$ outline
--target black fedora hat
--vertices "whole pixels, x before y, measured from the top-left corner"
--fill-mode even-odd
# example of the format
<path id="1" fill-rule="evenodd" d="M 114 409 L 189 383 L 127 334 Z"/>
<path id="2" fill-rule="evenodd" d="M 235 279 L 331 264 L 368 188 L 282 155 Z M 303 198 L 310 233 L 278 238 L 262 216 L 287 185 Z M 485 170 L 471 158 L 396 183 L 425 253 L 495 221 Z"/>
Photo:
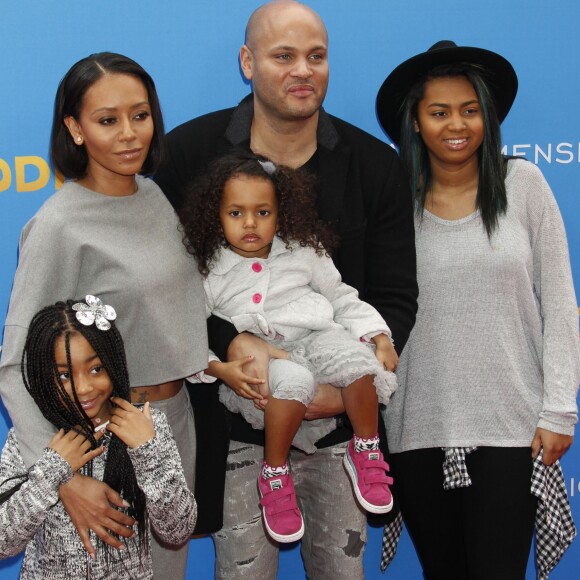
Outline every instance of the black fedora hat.
<path id="1" fill-rule="evenodd" d="M 485 72 L 485 79 L 494 100 L 500 123 L 505 119 L 517 94 L 518 84 L 517 76 L 512 66 L 505 58 L 494 52 L 481 48 L 457 46 L 453 41 L 444 40 L 438 42 L 426 51 L 407 60 L 394 69 L 383 83 L 377 95 L 376 106 L 378 120 L 389 137 L 398 144 L 400 139 L 402 108 L 403 103 L 408 93 L 419 77 L 438 65 L 466 63 L 481 66 Z"/>

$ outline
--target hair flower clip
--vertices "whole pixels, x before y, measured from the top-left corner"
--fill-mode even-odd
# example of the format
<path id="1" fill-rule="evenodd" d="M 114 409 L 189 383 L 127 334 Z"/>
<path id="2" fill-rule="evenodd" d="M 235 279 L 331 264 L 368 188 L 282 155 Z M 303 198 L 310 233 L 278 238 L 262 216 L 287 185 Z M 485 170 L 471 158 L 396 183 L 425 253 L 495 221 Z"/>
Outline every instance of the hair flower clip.
<path id="1" fill-rule="evenodd" d="M 87 294 L 85 298 L 86 304 L 81 302 L 73 304 L 72 309 L 76 311 L 76 317 L 79 322 L 87 327 L 94 323 L 99 330 L 105 331 L 111 328 L 110 321 L 116 320 L 116 311 L 112 306 L 104 305 L 100 298 Z"/>
<path id="2" fill-rule="evenodd" d="M 258 160 L 258 162 L 261 166 L 265 173 L 267 173 L 270 177 L 274 174 L 276 170 L 276 166 L 273 162 L 268 160 L 264 161 Z"/>

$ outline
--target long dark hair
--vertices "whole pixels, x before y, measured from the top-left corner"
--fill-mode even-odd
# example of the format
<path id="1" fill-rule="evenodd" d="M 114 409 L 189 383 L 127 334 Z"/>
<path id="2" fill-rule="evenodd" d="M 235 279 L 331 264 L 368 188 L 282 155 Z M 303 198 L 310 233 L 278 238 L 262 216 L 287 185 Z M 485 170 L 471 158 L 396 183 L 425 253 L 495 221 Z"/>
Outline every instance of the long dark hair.
<path id="1" fill-rule="evenodd" d="M 67 300 L 44 308 L 35 315 L 30 324 L 21 362 L 21 368 L 25 386 L 46 419 L 58 429 L 80 431 L 91 443 L 93 449 L 99 445 L 95 438 L 93 424 L 80 405 L 76 391 L 71 367 L 70 338 L 76 334 L 82 335 L 98 356 L 112 383 L 114 396 L 130 401 L 130 386 L 123 340 L 114 323 L 108 331 L 99 330 L 96 325 L 84 326 L 76 318 L 76 313 L 71 306 L 78 301 Z M 148 525 L 145 496 L 138 486 L 136 476 L 125 444 L 111 433 L 107 451 L 103 481 L 118 492 L 129 505 L 127 512 L 138 521 L 140 550 L 144 550 L 148 544 Z M 69 396 L 62 382 L 55 358 L 55 344 L 59 338 L 64 338 L 69 376 L 73 397 Z M 92 461 L 83 468 L 86 475 L 92 475 Z M 22 483 L 21 482 L 11 490 L 12 494 Z M 103 549 L 108 550 L 107 545 L 101 542 Z"/>
<path id="2" fill-rule="evenodd" d="M 303 170 L 296 170 L 280 165 L 276 166 L 270 162 L 264 167 L 265 160 L 243 150 L 232 150 L 231 152 L 213 161 L 210 165 L 206 174 L 197 179 L 189 189 L 185 204 L 180 213 L 180 217 L 186 248 L 197 260 L 199 270 L 203 276 L 207 276 L 211 268 L 211 264 L 223 242 L 223 235 L 220 221 L 220 205 L 226 182 L 230 179 L 239 176 L 248 176 L 270 181 L 274 187 L 278 205 L 277 234 L 288 246 L 292 242 L 311 247 L 320 255 L 331 252 L 338 244 L 338 237 L 329 226 L 320 220 L 316 211 L 314 191 L 316 177 Z"/>
<path id="3" fill-rule="evenodd" d="M 147 90 L 154 131 L 148 154 L 141 170 L 143 174 L 153 174 L 164 155 L 164 124 L 158 97 L 153 79 L 138 63 L 123 55 L 107 52 L 93 54 L 75 63 L 60 82 L 55 99 L 53 120 L 50 144 L 50 156 L 54 167 L 67 178 L 83 178 L 86 174 L 88 163 L 88 155 L 84 144 L 79 146 L 75 144 L 64 122 L 65 118 L 70 116 L 78 120 L 84 97 L 88 89 L 98 80 L 105 75 L 122 74 L 134 76 L 141 81 Z"/>
<path id="4" fill-rule="evenodd" d="M 428 153 L 427 149 L 419 133 L 415 131 L 414 124 L 417 119 L 418 106 L 424 95 L 426 81 L 438 78 L 463 76 L 471 83 L 477 95 L 481 108 L 484 127 L 484 139 L 478 151 L 479 171 L 478 188 L 476 200 L 476 206 L 479 210 L 487 234 L 490 238 L 498 224 L 498 217 L 506 212 L 507 202 L 505 183 L 507 164 L 501 153 L 501 132 L 494 102 L 485 79 L 485 70 L 477 65 L 467 64 L 452 64 L 435 67 L 418 79 L 409 92 L 403 104 L 400 146 L 401 157 L 410 174 L 411 188 L 415 195 L 417 215 L 422 216 L 425 205 L 426 197 L 431 188 L 432 176 Z"/>

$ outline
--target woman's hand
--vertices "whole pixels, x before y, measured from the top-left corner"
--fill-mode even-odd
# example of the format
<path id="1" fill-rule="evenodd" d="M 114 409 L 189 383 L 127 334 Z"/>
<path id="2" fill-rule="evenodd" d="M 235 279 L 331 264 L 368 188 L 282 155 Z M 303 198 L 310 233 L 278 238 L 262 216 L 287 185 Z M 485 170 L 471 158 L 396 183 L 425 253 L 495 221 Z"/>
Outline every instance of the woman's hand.
<path id="1" fill-rule="evenodd" d="M 144 403 L 143 412 L 127 401 L 118 397 L 112 397 L 111 400 L 115 406 L 113 408 L 107 430 L 113 433 L 120 439 L 130 448 L 136 448 L 155 437 L 155 431 L 151 415 L 149 402 Z"/>
<path id="2" fill-rule="evenodd" d="M 393 372 L 396 370 L 398 363 L 398 356 L 389 337 L 384 334 L 379 334 L 371 339 L 376 346 L 376 350 L 375 353 L 376 357 L 386 370 Z"/>
<path id="3" fill-rule="evenodd" d="M 69 430 L 66 434 L 62 428 L 51 439 L 47 447 L 53 450 L 66 460 L 73 472 L 77 472 L 80 468 L 103 452 L 103 447 L 99 447 L 95 449 L 91 449 L 91 442 L 83 435 L 73 429 Z M 98 439 L 102 437 L 102 433 L 94 435 Z"/>
<path id="4" fill-rule="evenodd" d="M 218 361 L 211 361 L 206 372 L 206 373 L 219 379 L 223 382 L 238 395 L 247 399 L 262 399 L 263 395 L 260 391 L 260 386 L 265 385 L 266 381 L 251 374 L 255 370 L 246 366 L 252 363 L 254 359 L 254 355 L 249 355 L 237 360 L 233 360 L 226 363 Z"/>
<path id="5" fill-rule="evenodd" d="M 546 465 L 551 465 L 557 461 L 569 448 L 572 444 L 573 440 L 572 436 L 560 434 L 541 428 L 537 428 L 531 445 L 532 451 L 532 457 L 535 459 L 538 455 L 542 447 L 543 449 L 543 463 Z"/>
<path id="6" fill-rule="evenodd" d="M 95 549 L 90 540 L 89 530 L 93 531 L 102 541 L 117 549 L 125 549 L 123 542 L 109 533 L 109 531 L 123 537 L 132 537 L 135 533 L 130 527 L 134 525 L 135 520 L 114 507 L 129 507 L 117 492 L 101 481 L 76 473 L 70 481 L 60 487 L 59 496 L 77 531 L 86 550 L 94 560 L 96 556 Z"/>

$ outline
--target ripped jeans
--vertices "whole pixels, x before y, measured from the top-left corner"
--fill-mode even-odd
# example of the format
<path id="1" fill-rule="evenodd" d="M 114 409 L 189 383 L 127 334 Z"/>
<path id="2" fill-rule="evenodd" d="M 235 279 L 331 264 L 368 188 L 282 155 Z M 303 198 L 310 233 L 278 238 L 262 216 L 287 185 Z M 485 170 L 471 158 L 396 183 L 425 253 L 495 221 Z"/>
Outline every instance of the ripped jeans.
<path id="1" fill-rule="evenodd" d="M 319 450 L 311 456 L 292 449 L 290 455 L 290 466 L 300 508 L 304 519 L 305 533 L 301 543 L 301 552 L 305 564 L 307 577 L 311 580 L 364 580 L 363 555 L 367 539 L 366 515 L 358 506 L 342 463 L 347 443 Z M 223 529 L 213 535 L 216 552 L 215 578 L 219 580 L 257 579 L 264 580 L 276 580 L 278 566 L 278 544 L 268 537 L 263 527 L 257 487 L 257 479 L 263 458 L 263 447 L 231 440 L 226 475 Z"/>

